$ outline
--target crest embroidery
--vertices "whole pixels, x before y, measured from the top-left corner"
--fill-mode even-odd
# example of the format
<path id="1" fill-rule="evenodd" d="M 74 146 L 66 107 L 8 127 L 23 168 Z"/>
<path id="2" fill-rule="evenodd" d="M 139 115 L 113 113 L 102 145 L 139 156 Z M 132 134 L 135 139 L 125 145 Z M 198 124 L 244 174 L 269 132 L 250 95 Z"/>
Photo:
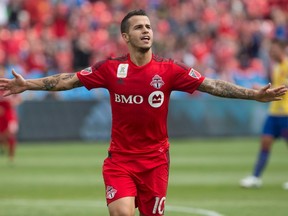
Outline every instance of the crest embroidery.
<path id="1" fill-rule="evenodd" d="M 159 75 L 155 75 L 152 79 L 151 83 L 149 84 L 152 86 L 157 89 L 159 89 L 165 84 L 161 77 Z"/>
<path id="2" fill-rule="evenodd" d="M 189 72 L 189 75 L 194 78 L 199 79 L 201 76 L 201 74 L 197 71 L 192 68 Z"/>
<path id="3" fill-rule="evenodd" d="M 109 199 L 113 199 L 115 195 L 117 192 L 118 191 L 111 186 L 107 186 L 106 193 L 106 198 Z"/>

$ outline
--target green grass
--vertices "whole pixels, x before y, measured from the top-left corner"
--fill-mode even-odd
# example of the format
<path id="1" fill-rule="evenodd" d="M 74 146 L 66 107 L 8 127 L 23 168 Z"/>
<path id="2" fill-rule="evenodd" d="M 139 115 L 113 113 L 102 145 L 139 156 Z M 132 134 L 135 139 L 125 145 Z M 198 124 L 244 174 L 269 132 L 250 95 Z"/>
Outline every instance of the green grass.
<path id="1" fill-rule="evenodd" d="M 288 181 L 287 162 L 287 149 L 283 141 L 275 143 L 269 164 L 263 177 L 264 184 L 261 189 L 243 189 L 238 186 L 239 180 L 246 175 L 250 174 L 254 163 L 258 148 L 258 138 L 225 138 L 217 139 L 171 140 L 171 163 L 170 180 L 166 205 L 166 216 L 183 216 L 187 215 L 200 216 L 210 216 L 214 215 L 233 216 L 288 216 L 288 191 L 282 189 L 283 182 Z M 101 171 L 102 162 L 106 156 L 108 145 L 103 143 L 59 142 L 53 143 L 19 143 L 15 163 L 11 165 L 4 156 L 0 154 L 0 216 L 108 216 L 105 200 L 103 183 Z"/>

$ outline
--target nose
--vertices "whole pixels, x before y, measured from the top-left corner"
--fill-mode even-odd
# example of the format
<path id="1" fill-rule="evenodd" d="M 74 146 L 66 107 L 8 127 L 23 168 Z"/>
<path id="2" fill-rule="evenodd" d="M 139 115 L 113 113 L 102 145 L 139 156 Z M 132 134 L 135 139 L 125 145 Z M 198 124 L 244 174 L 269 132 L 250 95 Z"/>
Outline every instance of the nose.
<path id="1" fill-rule="evenodd" d="M 147 34 L 148 33 L 148 29 L 146 28 L 143 29 L 143 34 Z"/>
<path id="2" fill-rule="evenodd" d="M 143 33 L 148 33 L 149 31 L 149 29 L 148 28 L 144 26 L 143 29 Z"/>

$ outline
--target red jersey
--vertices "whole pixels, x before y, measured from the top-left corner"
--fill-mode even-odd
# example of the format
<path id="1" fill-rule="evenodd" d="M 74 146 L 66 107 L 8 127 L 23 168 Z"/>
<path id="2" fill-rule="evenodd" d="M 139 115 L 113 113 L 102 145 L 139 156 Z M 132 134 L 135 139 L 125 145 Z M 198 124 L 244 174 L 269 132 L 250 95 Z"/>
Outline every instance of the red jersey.
<path id="1" fill-rule="evenodd" d="M 0 117 L 4 117 L 5 115 L 5 117 L 10 115 L 10 110 L 14 109 L 13 108 L 12 104 L 11 103 L 11 98 L 8 97 L 6 98 L 3 97 L 3 92 L 0 92 Z"/>
<path id="2" fill-rule="evenodd" d="M 119 58 L 112 58 L 97 63 L 91 67 L 78 72 L 77 75 L 80 81 L 88 90 L 100 87 L 108 89 L 110 95 L 110 99 L 112 111 L 112 127 L 111 142 L 109 151 L 113 153 L 128 154 L 142 154 L 156 152 L 162 152 L 168 149 L 167 120 L 169 100 L 170 95 L 173 90 L 177 90 L 192 93 L 197 89 L 204 79 L 197 71 L 182 64 L 169 59 L 162 58 L 154 55 L 149 63 L 143 66 L 136 66 L 130 59 L 129 54 Z"/>

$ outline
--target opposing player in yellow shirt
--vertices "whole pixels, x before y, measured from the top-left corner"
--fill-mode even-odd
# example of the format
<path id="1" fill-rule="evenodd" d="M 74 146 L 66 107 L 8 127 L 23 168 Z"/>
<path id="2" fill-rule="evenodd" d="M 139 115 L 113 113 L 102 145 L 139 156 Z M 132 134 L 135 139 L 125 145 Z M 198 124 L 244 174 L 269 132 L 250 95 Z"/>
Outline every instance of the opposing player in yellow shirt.
<path id="1" fill-rule="evenodd" d="M 245 178 L 240 181 L 240 186 L 247 188 L 260 187 L 262 183 L 261 177 L 263 173 L 268 162 L 272 146 L 275 140 L 279 138 L 284 138 L 288 144 L 288 95 L 284 95 L 283 100 L 279 101 L 274 101 L 270 103 L 268 115 L 265 121 L 261 137 L 260 150 L 259 148 L 258 158 L 254 167 L 253 175 Z M 275 39 L 271 41 L 269 53 L 272 60 L 274 64 L 273 70 L 271 78 L 272 82 L 272 86 L 284 85 L 288 86 L 288 57 L 285 52 L 287 48 L 287 42 Z M 288 189 L 288 181 L 282 186 L 286 189 Z"/>

